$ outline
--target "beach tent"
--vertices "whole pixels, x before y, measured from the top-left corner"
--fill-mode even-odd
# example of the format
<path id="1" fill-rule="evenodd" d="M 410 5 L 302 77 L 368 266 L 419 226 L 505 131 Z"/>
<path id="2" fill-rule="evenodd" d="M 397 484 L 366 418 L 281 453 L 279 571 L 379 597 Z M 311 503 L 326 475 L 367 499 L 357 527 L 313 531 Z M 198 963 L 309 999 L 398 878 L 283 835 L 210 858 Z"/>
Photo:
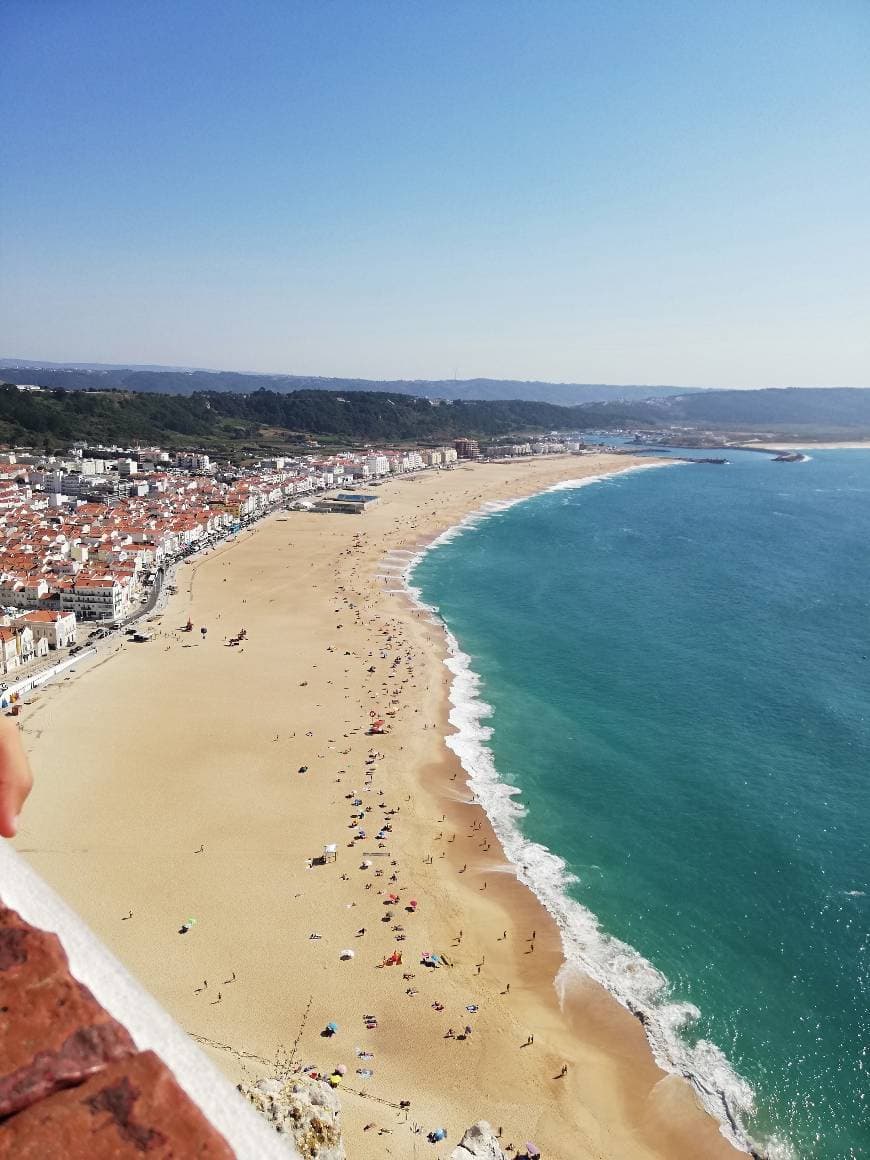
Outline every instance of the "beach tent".
<path id="1" fill-rule="evenodd" d="M 339 956 L 341 960 L 346 960 L 353 959 L 355 955 L 355 951 L 349 948 L 344 948 L 346 949 L 341 950 Z"/>
<path id="2" fill-rule="evenodd" d="M 525 1147 L 528 1160 L 540 1160 L 541 1156 L 541 1152 L 535 1144 L 531 1142 L 526 1142 Z"/>
<path id="3" fill-rule="evenodd" d="M 340 1027 L 334 1022 L 329 1022 L 326 1026 L 326 1030 L 331 1036 L 337 1033 Z"/>
<path id="4" fill-rule="evenodd" d="M 337 861 L 337 843 L 332 843 L 323 846 L 323 861 L 324 863 Z"/>

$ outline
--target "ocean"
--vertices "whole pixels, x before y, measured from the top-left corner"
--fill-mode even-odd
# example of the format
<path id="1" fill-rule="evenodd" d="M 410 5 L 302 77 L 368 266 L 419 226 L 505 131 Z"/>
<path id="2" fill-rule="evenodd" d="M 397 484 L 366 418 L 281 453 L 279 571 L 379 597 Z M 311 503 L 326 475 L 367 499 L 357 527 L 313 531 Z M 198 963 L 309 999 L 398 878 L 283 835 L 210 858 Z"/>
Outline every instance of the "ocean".
<path id="1" fill-rule="evenodd" d="M 778 463 L 763 454 L 730 452 L 728 466 L 680 464 L 563 486 L 515 504 L 491 505 L 439 538 L 412 566 L 408 583 L 444 624 L 451 644 L 453 745 L 522 880 L 541 897 L 561 926 L 566 956 L 563 976 L 584 969 L 647 1019 L 651 1043 L 662 1065 L 687 1075 L 730 1134 L 772 1156 L 840 1160 L 870 1156 L 870 553 L 870 452 L 814 451 L 805 463 Z"/>

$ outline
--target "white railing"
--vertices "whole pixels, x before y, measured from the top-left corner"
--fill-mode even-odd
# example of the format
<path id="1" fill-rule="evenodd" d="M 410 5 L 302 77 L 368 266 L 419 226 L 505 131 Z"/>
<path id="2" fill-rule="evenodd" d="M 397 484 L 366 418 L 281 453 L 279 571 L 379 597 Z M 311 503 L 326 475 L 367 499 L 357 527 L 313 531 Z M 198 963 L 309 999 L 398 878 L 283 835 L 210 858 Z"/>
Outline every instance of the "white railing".
<path id="1" fill-rule="evenodd" d="M 57 934 L 68 956 L 70 973 L 90 990 L 100 1004 L 129 1031 L 139 1051 L 154 1050 L 169 1067 L 178 1082 L 218 1132 L 222 1133 L 238 1160 L 288 1160 L 299 1155 L 291 1138 L 276 1134 L 187 1035 L 99 941 L 85 924 L 8 844 L 0 838 L 0 880 L 3 890 L 3 902 L 34 927 Z"/>
<path id="2" fill-rule="evenodd" d="M 96 655 L 97 651 L 93 646 L 83 650 L 74 657 L 68 657 L 52 666 L 8 686 L 5 692 L 6 700 L 13 694 L 23 695 L 46 683 L 62 672 L 68 669 L 80 661 Z"/>

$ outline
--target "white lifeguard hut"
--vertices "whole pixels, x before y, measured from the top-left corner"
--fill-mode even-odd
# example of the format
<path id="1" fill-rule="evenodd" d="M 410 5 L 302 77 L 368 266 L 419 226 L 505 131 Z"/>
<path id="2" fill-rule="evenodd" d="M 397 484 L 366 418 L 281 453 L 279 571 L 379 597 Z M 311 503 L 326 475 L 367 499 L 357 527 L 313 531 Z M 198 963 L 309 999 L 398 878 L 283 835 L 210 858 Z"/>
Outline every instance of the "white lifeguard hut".
<path id="1" fill-rule="evenodd" d="M 324 845 L 322 859 L 324 865 L 331 862 L 336 862 L 337 858 L 337 843 L 331 843 L 333 844 Z"/>

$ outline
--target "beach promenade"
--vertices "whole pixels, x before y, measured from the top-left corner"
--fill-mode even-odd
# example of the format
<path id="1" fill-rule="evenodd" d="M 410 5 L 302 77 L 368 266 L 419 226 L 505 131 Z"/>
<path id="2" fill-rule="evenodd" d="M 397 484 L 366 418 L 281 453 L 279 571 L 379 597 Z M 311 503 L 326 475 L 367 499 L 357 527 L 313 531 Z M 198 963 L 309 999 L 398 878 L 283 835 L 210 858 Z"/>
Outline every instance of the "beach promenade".
<path id="1" fill-rule="evenodd" d="M 482 1117 L 502 1129 L 502 1146 L 534 1140 L 546 1157 L 561 1160 L 724 1160 L 735 1155 L 683 1081 L 656 1068 L 639 1024 L 595 984 L 579 984 L 561 1011 L 553 983 L 562 960 L 558 931 L 532 895 L 517 883 L 443 738 L 449 727 L 443 633 L 387 578 L 381 564 L 389 551 L 414 550 L 485 502 L 530 494 L 561 480 L 623 469 L 633 463 L 624 456 L 597 455 L 465 466 L 388 482 L 366 515 L 282 513 L 177 570 L 177 587 L 147 644 L 129 644 L 35 695 L 23 715 L 24 737 L 37 780 L 16 846 L 232 1079 L 261 1078 L 278 1055 L 325 1071 L 346 1067 L 341 1087 L 347 1154 L 355 1160 L 447 1154 L 469 1124 Z M 424 1134 L 443 1125 L 448 1141 L 431 1148 Z M 336 858 L 319 865 L 325 845 L 335 844 Z M 367 735 L 378 718 L 386 722 L 383 736 Z"/>

